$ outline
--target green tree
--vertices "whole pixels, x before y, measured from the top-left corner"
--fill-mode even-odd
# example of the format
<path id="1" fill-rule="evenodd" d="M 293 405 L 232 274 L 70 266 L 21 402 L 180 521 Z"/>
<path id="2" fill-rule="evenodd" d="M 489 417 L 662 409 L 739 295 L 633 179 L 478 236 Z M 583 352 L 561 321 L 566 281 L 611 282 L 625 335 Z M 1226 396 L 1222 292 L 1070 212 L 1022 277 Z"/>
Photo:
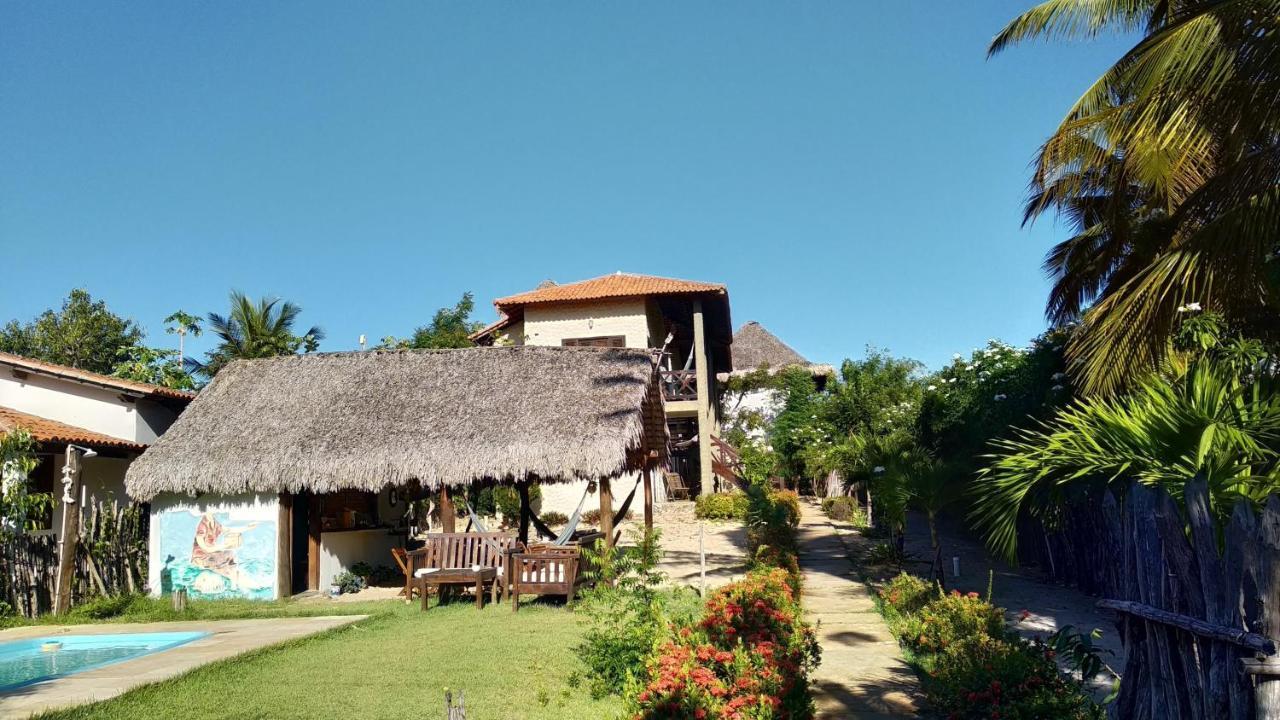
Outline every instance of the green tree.
<path id="1" fill-rule="evenodd" d="M 102 300 L 95 301 L 85 289 L 73 289 L 58 311 L 48 310 L 26 324 L 12 320 L 0 330 L 0 350 L 36 359 L 105 374 L 113 373 L 121 350 L 137 345 L 144 333 L 130 320 L 111 312 Z"/>
<path id="2" fill-rule="evenodd" d="M 199 387 L 195 379 L 185 368 L 183 360 L 177 351 L 153 348 L 138 345 L 123 349 L 112 376 L 129 380 L 182 390 L 194 390 Z"/>
<path id="3" fill-rule="evenodd" d="M 1051 252 L 1045 264 L 1056 281 L 1047 314 L 1058 324 L 1077 319 L 1082 325 L 1067 347 L 1071 366 L 1085 392 L 1115 393 L 1160 367 L 1171 353 L 1170 340 L 1178 325 L 1178 308 L 1194 303 L 1219 312 L 1260 339 L 1274 343 L 1280 330 L 1274 321 L 1280 301 L 1280 233 L 1280 40 L 1280 0 L 1047 0 L 1011 21 L 992 42 L 991 54 L 1032 38 L 1082 38 L 1108 31 L 1140 31 L 1142 38 L 1083 93 L 1039 153 L 1026 214 L 1028 221 L 1050 212 L 1068 219 L 1074 235 Z"/>
<path id="4" fill-rule="evenodd" d="M 179 361 L 185 361 L 185 336 L 199 337 L 202 333 L 201 318 L 187 313 L 181 310 L 177 310 L 165 318 L 166 327 L 166 334 L 178 334 L 179 342 L 178 357 Z"/>
<path id="5" fill-rule="evenodd" d="M 428 325 L 416 329 L 409 343 L 410 348 L 421 349 L 465 348 L 475 345 L 468 336 L 484 327 L 483 323 L 471 320 L 470 316 L 474 309 L 473 293 L 465 292 L 459 302 L 453 306 L 438 309 Z"/>
<path id="6" fill-rule="evenodd" d="M 206 353 L 206 361 L 202 363 L 192 361 L 195 371 L 210 379 L 231 361 L 238 359 L 264 358 L 315 351 L 325 334 L 319 327 L 313 326 L 301 334 L 294 333 L 294 326 L 301 311 L 298 305 L 275 298 L 264 298 L 254 301 L 239 291 L 233 291 L 230 296 L 231 309 L 227 317 L 213 312 L 208 315 L 209 328 L 219 339 L 217 346 Z"/>

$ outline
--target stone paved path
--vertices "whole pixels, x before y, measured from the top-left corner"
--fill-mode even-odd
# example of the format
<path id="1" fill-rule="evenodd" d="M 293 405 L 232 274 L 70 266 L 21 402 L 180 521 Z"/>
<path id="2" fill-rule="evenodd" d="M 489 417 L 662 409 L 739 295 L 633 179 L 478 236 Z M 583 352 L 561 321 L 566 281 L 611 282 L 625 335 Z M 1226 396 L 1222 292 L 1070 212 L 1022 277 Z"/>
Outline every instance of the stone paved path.
<path id="1" fill-rule="evenodd" d="M 823 720 L 841 718 L 872 720 L 917 716 L 923 706 L 916 674 L 902 658 L 897 641 L 891 636 L 866 587 L 857 576 L 844 544 L 816 505 L 802 502 L 802 517 L 798 532 L 800 563 L 804 578 L 804 604 L 811 622 L 815 623 L 822 650 L 822 663 L 812 676 L 818 719 Z"/>

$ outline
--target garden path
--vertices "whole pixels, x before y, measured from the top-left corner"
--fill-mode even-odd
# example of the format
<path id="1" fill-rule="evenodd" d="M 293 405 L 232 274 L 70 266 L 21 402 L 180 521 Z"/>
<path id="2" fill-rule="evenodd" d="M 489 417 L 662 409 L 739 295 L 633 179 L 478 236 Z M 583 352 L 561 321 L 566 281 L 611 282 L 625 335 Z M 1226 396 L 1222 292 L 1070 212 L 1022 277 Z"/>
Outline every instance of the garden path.
<path id="1" fill-rule="evenodd" d="M 818 720 L 841 718 L 872 720 L 918 716 L 923 703 L 916 674 L 902 657 L 897 641 L 891 634 L 877 610 L 869 591 L 856 572 L 849 553 L 835 528 L 815 504 L 803 501 L 798 536 L 800 563 L 804 581 L 803 603 L 810 621 L 816 624 L 823 659 L 812 678 Z"/>

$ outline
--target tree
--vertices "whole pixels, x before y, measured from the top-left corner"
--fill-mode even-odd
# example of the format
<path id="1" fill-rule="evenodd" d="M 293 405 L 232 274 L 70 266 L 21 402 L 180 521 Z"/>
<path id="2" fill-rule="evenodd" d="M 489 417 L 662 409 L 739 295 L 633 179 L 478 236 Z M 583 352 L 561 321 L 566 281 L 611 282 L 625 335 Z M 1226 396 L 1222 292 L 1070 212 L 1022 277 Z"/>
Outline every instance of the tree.
<path id="1" fill-rule="evenodd" d="M 409 348 L 422 349 L 465 348 L 474 346 L 469 336 L 483 327 L 483 323 L 471 320 L 470 316 L 474 309 L 473 293 L 465 292 L 459 301 L 451 308 L 447 307 L 438 309 L 429 325 L 417 328 L 409 342 Z"/>
<path id="2" fill-rule="evenodd" d="M 992 41 L 991 54 L 1032 38 L 1089 37 L 1108 30 L 1141 31 L 1144 37 L 1085 92 L 1040 151 L 1026 213 L 1028 221 L 1051 211 L 1069 220 L 1074 235 L 1051 252 L 1045 264 L 1056 280 L 1047 315 L 1058 324 L 1079 319 L 1081 326 L 1068 343 L 1068 360 L 1084 392 L 1117 393 L 1159 367 L 1169 356 L 1179 308 L 1194 303 L 1216 311 L 1262 340 L 1274 343 L 1280 330 L 1274 321 L 1280 299 L 1280 264 L 1277 259 L 1280 218 L 1280 0 L 1133 0 L 1048 0 L 1016 18 Z"/>
<path id="3" fill-rule="evenodd" d="M 121 358 L 114 371 L 113 376 L 129 380 L 182 390 L 196 390 L 198 385 L 194 377 L 185 369 L 183 360 L 177 351 L 153 348 L 138 345 L 123 349 L 120 354 Z"/>
<path id="4" fill-rule="evenodd" d="M 294 333 L 293 327 L 301 311 L 300 306 L 275 298 L 262 298 L 255 302 L 239 291 L 233 291 L 230 296 L 231 311 L 227 316 L 209 312 L 208 319 L 210 329 L 219 339 L 218 346 L 207 352 L 204 364 L 194 361 L 189 363 L 198 374 L 211 378 L 231 361 L 238 359 L 264 358 L 315 351 L 325 334 L 319 327 L 313 326 L 300 335 Z"/>
<path id="5" fill-rule="evenodd" d="M 103 301 L 95 301 L 85 289 L 73 289 L 59 311 L 48 310 L 24 325 L 13 319 L 0 332 L 0 350 L 44 361 L 105 374 L 113 373 L 120 350 L 137 345 L 144 333 L 131 321 L 111 312 Z"/>
<path id="6" fill-rule="evenodd" d="M 181 310 L 177 310 L 164 319 L 167 326 L 167 334 L 177 334 L 179 338 L 178 358 L 182 361 L 185 357 L 185 350 L 184 343 L 185 337 L 189 334 L 194 337 L 198 337 L 202 334 L 201 319 L 197 316 L 191 315 Z"/>

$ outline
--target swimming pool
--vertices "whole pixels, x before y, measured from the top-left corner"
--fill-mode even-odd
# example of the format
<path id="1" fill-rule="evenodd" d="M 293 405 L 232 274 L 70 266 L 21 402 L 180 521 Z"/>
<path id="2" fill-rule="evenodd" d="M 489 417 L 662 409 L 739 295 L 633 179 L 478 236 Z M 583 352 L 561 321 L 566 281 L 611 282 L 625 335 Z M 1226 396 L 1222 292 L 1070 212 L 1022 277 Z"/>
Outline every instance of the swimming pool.
<path id="1" fill-rule="evenodd" d="M 50 636 L 0 643 L 0 693 L 35 683 L 97 668 L 118 662 L 173 648 L 209 635 L 209 632 L 163 632 L 149 633 Z M 59 648 L 46 647 L 48 643 L 61 643 Z"/>

